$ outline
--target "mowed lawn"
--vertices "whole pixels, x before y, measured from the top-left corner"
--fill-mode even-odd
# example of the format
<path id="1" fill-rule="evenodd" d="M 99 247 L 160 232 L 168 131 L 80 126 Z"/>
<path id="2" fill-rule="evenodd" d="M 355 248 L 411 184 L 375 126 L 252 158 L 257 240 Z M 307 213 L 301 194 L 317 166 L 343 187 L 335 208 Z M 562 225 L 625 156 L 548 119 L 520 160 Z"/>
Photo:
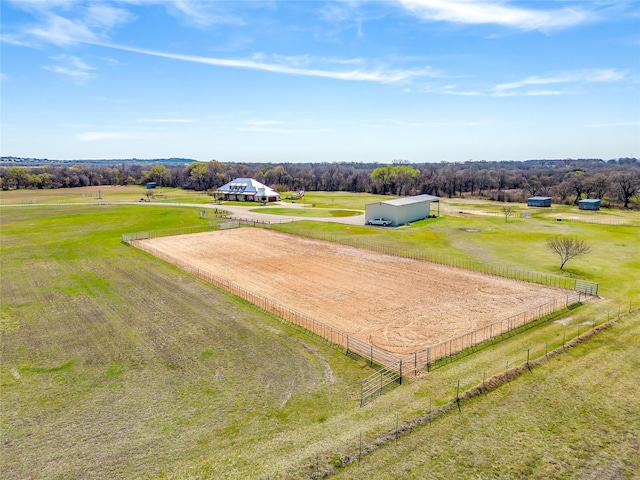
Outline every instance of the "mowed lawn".
<path id="1" fill-rule="evenodd" d="M 359 380 L 370 371 L 338 352 L 302 334 L 249 305 L 120 242 L 120 233 L 200 224 L 197 209 L 126 206 L 94 207 L 3 208 L 1 212 L 2 246 L 2 343 L 1 374 L 2 478 L 137 478 L 189 476 L 192 468 L 211 478 L 264 478 L 308 456 L 308 443 L 324 438 L 324 423 L 339 413 L 358 411 Z"/>

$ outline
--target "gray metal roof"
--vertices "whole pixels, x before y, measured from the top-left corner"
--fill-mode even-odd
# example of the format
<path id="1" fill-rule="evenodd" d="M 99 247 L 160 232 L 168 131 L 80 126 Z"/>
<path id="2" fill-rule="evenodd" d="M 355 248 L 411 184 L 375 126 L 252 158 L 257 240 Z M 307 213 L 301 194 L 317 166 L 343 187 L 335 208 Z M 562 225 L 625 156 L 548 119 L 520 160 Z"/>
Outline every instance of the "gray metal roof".
<path id="1" fill-rule="evenodd" d="M 425 202 L 438 202 L 440 198 L 439 197 L 425 194 L 414 196 L 408 197 L 404 197 L 392 200 L 377 202 L 378 203 L 394 206 L 401 206 Z"/>
<path id="2" fill-rule="evenodd" d="M 601 201 L 601 199 L 580 199 L 578 203 L 590 204 L 594 203 L 592 204 L 600 203 Z"/>
<path id="3" fill-rule="evenodd" d="M 551 200 L 551 197 L 543 196 L 536 196 L 532 197 L 529 197 L 528 200 L 541 201 L 546 201 Z"/>

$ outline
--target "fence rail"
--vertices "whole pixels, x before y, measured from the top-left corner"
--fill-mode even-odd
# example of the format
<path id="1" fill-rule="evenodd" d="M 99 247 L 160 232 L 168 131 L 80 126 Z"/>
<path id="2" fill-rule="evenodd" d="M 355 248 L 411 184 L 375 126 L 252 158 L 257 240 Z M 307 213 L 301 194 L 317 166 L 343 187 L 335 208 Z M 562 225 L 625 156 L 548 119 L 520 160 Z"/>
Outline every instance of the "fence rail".
<path id="1" fill-rule="evenodd" d="M 136 241 L 172 235 L 206 232 L 227 228 L 237 228 L 242 224 L 250 226 L 252 222 L 236 220 L 217 225 L 128 234 L 122 234 L 123 241 L 166 261 L 257 306 L 285 320 L 298 326 L 340 348 L 349 356 L 359 357 L 379 369 L 361 382 L 361 406 L 365 405 L 389 390 L 402 383 L 402 377 L 425 370 L 429 371 L 435 365 L 454 356 L 520 328 L 533 324 L 537 320 L 580 302 L 582 295 L 597 295 L 597 283 L 484 264 L 380 244 L 375 244 L 324 235 L 320 239 L 375 251 L 380 253 L 394 255 L 492 274 L 546 285 L 575 290 L 566 295 L 518 314 L 482 327 L 473 331 L 400 357 L 372 344 L 356 338 L 308 316 L 234 284 L 225 279 L 158 250 L 143 242 L 131 243 Z"/>
<path id="2" fill-rule="evenodd" d="M 433 366 L 463 352 L 495 339 L 511 333 L 515 330 L 532 326 L 536 320 L 540 320 L 561 310 L 572 306 L 580 302 L 583 296 L 582 292 L 573 292 L 518 314 L 482 327 L 454 338 L 449 339 L 403 357 L 404 375 L 412 375 L 423 369 L 430 371 Z"/>
<path id="3" fill-rule="evenodd" d="M 598 283 L 554 275 L 524 270 L 516 268 L 451 257 L 419 250 L 393 246 L 382 243 L 369 242 L 354 238 L 347 238 L 320 232 L 308 232 L 304 236 L 372 251 L 380 253 L 453 267 L 500 277 L 507 278 L 558 288 L 577 291 L 589 295 L 598 295 Z"/>
<path id="4" fill-rule="evenodd" d="M 399 357 L 381 348 L 356 338 L 346 333 L 314 319 L 307 315 L 273 301 L 266 297 L 252 292 L 212 273 L 163 252 L 143 242 L 135 242 L 133 246 L 173 265 L 229 292 L 289 322 L 301 327 L 315 335 L 344 350 L 347 355 L 359 357 L 366 360 L 373 366 L 388 367 L 393 368 L 401 361 Z M 155 238 L 142 235 L 140 239 Z"/>
<path id="5" fill-rule="evenodd" d="M 361 407 L 362 407 L 371 402 L 387 391 L 394 388 L 402 383 L 402 360 L 392 368 L 382 368 L 372 375 L 368 377 L 361 382 Z"/>

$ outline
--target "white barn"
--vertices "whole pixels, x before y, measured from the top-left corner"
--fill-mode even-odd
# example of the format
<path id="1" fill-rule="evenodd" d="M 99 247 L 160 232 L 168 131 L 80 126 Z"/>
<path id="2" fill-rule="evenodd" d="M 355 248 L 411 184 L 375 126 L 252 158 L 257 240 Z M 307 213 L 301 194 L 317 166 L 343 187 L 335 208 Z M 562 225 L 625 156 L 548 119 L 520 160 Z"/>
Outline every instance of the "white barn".
<path id="1" fill-rule="evenodd" d="M 375 218 L 383 218 L 392 222 L 391 225 L 396 226 L 427 218 L 431 215 L 435 215 L 439 216 L 439 197 L 425 194 L 416 196 L 399 198 L 394 200 L 383 201 L 365 205 L 365 224 Z M 432 214 L 430 209 L 433 202 L 438 204 L 437 214 Z"/>
<path id="2" fill-rule="evenodd" d="M 215 193 L 219 195 L 223 196 L 224 200 L 237 201 L 274 202 L 280 200 L 280 196 L 276 191 L 252 178 L 238 178 L 217 189 Z"/>

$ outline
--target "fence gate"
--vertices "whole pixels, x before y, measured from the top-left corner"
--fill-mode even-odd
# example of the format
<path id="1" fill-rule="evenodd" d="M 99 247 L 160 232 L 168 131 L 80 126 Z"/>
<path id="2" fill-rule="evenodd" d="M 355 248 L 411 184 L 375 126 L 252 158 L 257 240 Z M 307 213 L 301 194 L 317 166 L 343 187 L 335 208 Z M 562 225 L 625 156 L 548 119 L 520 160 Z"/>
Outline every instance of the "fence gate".
<path id="1" fill-rule="evenodd" d="M 575 279 L 575 291 L 589 295 L 593 296 L 597 296 L 598 292 L 598 283 L 591 282 L 583 280 Z"/>
<path id="2" fill-rule="evenodd" d="M 361 407 L 362 407 L 374 400 L 388 391 L 402 384 L 402 359 L 397 364 L 391 367 L 382 367 L 376 372 L 363 380 L 361 384 Z"/>

